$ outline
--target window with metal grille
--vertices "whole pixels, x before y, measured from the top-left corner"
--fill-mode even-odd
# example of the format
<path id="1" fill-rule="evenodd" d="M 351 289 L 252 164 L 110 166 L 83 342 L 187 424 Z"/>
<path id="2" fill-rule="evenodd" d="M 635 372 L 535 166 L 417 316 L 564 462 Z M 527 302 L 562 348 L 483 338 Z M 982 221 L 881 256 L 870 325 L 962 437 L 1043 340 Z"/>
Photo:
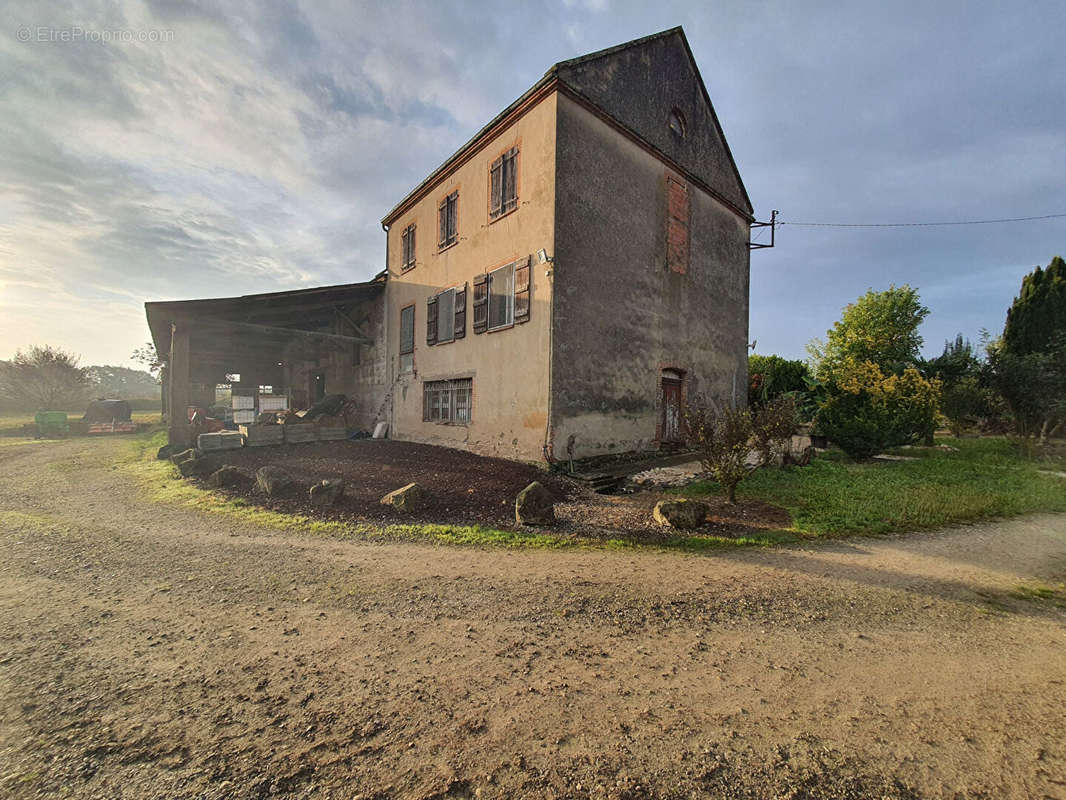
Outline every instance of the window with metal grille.
<path id="1" fill-rule="evenodd" d="M 456 379 L 424 382 L 424 409 L 423 420 L 430 422 L 465 424 L 471 422 L 472 398 L 472 378 Z"/>
<path id="2" fill-rule="evenodd" d="M 455 243 L 457 239 L 457 225 L 458 191 L 448 195 L 439 205 L 439 247 L 443 248 Z"/>
<path id="3" fill-rule="evenodd" d="M 513 148 L 492 163 L 490 170 L 490 218 L 494 219 L 516 208 L 517 204 L 517 180 L 518 148 Z"/>
<path id="4" fill-rule="evenodd" d="M 414 223 L 405 228 L 402 234 L 402 257 L 401 268 L 405 271 L 414 267 L 416 262 L 415 255 L 416 230 Z"/>

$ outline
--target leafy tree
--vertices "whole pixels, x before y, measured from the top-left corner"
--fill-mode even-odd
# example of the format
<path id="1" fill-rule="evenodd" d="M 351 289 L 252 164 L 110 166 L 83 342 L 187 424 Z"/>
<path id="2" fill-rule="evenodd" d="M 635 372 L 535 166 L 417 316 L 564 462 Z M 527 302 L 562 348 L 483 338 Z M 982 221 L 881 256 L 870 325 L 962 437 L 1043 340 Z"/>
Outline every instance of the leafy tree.
<path id="1" fill-rule="evenodd" d="M 697 451 L 703 468 L 712 474 L 725 491 L 730 503 L 736 503 L 736 487 L 752 472 L 770 463 L 776 443 L 790 436 L 795 428 L 795 402 L 791 396 L 782 396 L 768 401 L 759 408 L 730 408 L 719 410 L 698 398 L 689 404 L 686 411 L 684 429 L 687 443 Z"/>
<path id="2" fill-rule="evenodd" d="M 817 428 L 851 457 L 857 459 L 868 458 L 889 447 L 912 443 L 921 438 L 928 438 L 935 425 L 941 388 L 939 380 L 925 378 L 913 367 L 907 367 L 900 374 L 886 373 L 874 362 L 847 359 L 838 366 L 816 419 Z"/>
<path id="3" fill-rule="evenodd" d="M 1046 269 L 1038 268 L 1023 278 L 1020 292 L 1009 309 L 1003 335 L 1003 347 L 1006 352 L 1018 356 L 1048 351 L 1055 334 L 1066 331 L 1066 264 L 1062 257 L 1055 256 Z"/>
<path id="4" fill-rule="evenodd" d="M 131 359 L 144 365 L 147 371 L 158 380 L 163 363 L 159 355 L 153 342 L 149 341 L 143 345 L 134 349 L 131 355 Z"/>
<path id="5" fill-rule="evenodd" d="M 977 376 L 980 371 L 981 362 L 973 344 L 959 333 L 953 341 L 946 341 L 942 354 L 926 362 L 925 371 L 928 376 L 939 378 L 946 387 L 951 385 L 964 378 Z"/>
<path id="6" fill-rule="evenodd" d="M 807 387 L 805 380 L 808 375 L 807 365 L 803 361 L 788 360 L 776 355 L 760 355 L 754 354 L 749 356 L 749 405 L 758 405 L 783 394 L 806 391 Z"/>
<path id="7" fill-rule="evenodd" d="M 1066 331 L 1054 334 L 1043 351 L 1019 354 L 1009 349 L 1002 339 L 989 342 L 986 372 L 987 380 L 1002 396 L 1013 418 L 1015 432 L 1022 437 L 1039 437 L 1041 445 L 1058 432 L 1066 420 Z"/>
<path id="8" fill-rule="evenodd" d="M 80 404 L 85 398 L 89 385 L 88 369 L 79 366 L 77 357 L 58 348 L 46 345 L 30 347 L 28 351 L 17 351 L 12 361 L 0 362 L 0 398 L 12 407 L 21 409 L 60 410 Z"/>
<path id="9" fill-rule="evenodd" d="M 807 347 L 816 365 L 815 376 L 824 381 L 831 381 L 835 373 L 847 363 L 873 363 L 884 372 L 899 373 L 907 366 L 919 362 L 919 353 L 923 340 L 917 330 L 930 310 L 921 304 L 917 290 L 905 285 L 878 292 L 871 290 L 844 308 L 841 318 L 828 332 L 825 343 L 815 340 Z"/>
<path id="10" fill-rule="evenodd" d="M 126 367 L 107 365 L 87 367 L 88 376 L 95 395 L 121 399 L 152 398 L 159 396 L 159 379 L 146 371 L 131 369 Z"/>
<path id="11" fill-rule="evenodd" d="M 983 412 L 987 404 L 984 391 L 975 375 L 965 375 L 949 384 L 945 383 L 942 390 L 940 405 L 942 413 L 947 419 L 953 435 L 957 437 L 961 436 L 967 425 Z"/>

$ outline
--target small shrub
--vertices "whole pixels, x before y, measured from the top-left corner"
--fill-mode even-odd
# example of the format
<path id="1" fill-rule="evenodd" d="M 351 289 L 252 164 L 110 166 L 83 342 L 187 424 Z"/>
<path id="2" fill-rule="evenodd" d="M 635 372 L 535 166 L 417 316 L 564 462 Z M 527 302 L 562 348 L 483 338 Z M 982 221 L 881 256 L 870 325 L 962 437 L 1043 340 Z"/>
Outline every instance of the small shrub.
<path id="1" fill-rule="evenodd" d="M 700 399 L 693 401 L 687 409 L 684 428 L 687 443 L 699 453 L 701 464 L 724 489 L 730 503 L 736 503 L 736 487 L 752 472 L 770 462 L 773 455 L 773 442 L 790 436 L 795 426 L 795 403 L 789 396 L 769 401 L 759 410 L 728 408 L 720 410 Z M 753 460 L 750 456 L 754 450 L 757 457 Z"/>
<path id="2" fill-rule="evenodd" d="M 915 368 L 905 368 L 900 375 L 890 374 L 886 376 L 877 365 L 869 361 L 860 362 L 848 361 L 840 366 L 834 380 L 827 388 L 827 396 L 817 415 L 817 428 L 853 459 L 865 459 L 889 447 L 911 443 L 921 438 L 929 439 L 935 426 L 940 392 L 940 381 L 923 378 Z"/>

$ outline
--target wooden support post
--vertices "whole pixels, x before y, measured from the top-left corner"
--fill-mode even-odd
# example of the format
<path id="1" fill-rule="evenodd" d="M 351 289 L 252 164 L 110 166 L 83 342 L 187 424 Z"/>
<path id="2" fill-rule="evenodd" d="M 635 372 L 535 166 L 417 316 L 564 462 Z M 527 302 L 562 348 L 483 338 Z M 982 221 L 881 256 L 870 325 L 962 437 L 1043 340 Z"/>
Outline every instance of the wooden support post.
<path id="1" fill-rule="evenodd" d="M 175 451 L 192 446 L 192 430 L 187 418 L 187 409 L 190 397 L 190 388 L 189 383 L 190 365 L 189 328 L 184 325 L 180 328 L 172 322 L 170 356 L 168 368 L 169 388 L 169 400 L 168 407 L 170 411 L 168 434 L 169 445 Z"/>

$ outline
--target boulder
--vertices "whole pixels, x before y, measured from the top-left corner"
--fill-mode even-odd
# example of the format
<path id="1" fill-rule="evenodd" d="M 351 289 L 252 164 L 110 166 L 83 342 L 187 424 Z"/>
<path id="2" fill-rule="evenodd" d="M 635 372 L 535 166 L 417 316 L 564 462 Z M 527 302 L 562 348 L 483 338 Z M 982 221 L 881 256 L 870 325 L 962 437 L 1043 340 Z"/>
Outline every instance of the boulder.
<path id="1" fill-rule="evenodd" d="M 551 494 L 541 483 L 534 481 L 522 490 L 518 495 L 515 502 L 515 517 L 518 524 L 537 526 L 551 525 L 555 522 L 554 505 L 554 499 Z"/>
<path id="2" fill-rule="evenodd" d="M 286 471 L 276 466 L 263 466 L 256 471 L 256 483 L 259 489 L 268 496 L 276 496 L 285 492 L 292 484 L 292 480 Z"/>
<path id="3" fill-rule="evenodd" d="M 159 460 L 167 460 L 171 457 L 172 451 L 169 444 L 163 446 L 158 449 L 156 457 Z"/>
<path id="4" fill-rule="evenodd" d="M 207 461 L 196 456 L 182 460 L 176 464 L 182 477 L 190 477 L 202 475 L 209 469 L 209 465 Z"/>
<path id="5" fill-rule="evenodd" d="M 381 504 L 392 506 L 395 510 L 408 513 L 420 511 L 428 505 L 430 498 L 429 493 L 417 483 L 411 483 L 390 493 L 380 499 Z"/>
<path id="6" fill-rule="evenodd" d="M 219 488 L 250 485 L 252 481 L 251 476 L 244 470 L 238 467 L 230 465 L 224 465 L 207 477 L 209 485 Z"/>
<path id="7" fill-rule="evenodd" d="M 658 524 L 681 529 L 694 529 L 703 523 L 709 510 L 708 506 L 701 502 L 685 499 L 659 501 L 654 508 L 653 517 Z"/>
<path id="8" fill-rule="evenodd" d="M 784 461 L 784 465 L 808 466 L 813 458 L 814 450 L 811 437 L 804 435 L 795 435 L 790 438 L 787 452 Z"/>
<path id="9" fill-rule="evenodd" d="M 199 457 L 199 451 L 194 448 L 188 448 L 176 453 L 172 453 L 169 457 L 173 464 L 180 465 L 183 461 L 193 460 Z"/>
<path id="10" fill-rule="evenodd" d="M 335 504 L 343 495 L 345 487 L 344 479 L 338 478 L 326 479 L 311 486 L 309 490 L 310 501 L 312 505 L 321 506 L 326 506 Z"/>

